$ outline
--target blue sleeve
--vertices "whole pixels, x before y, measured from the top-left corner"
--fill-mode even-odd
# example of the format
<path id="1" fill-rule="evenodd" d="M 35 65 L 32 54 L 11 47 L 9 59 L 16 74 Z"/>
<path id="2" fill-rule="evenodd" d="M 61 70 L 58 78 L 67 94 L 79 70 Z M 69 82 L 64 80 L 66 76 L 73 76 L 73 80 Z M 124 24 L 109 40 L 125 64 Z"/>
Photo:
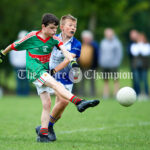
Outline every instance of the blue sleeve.
<path id="1" fill-rule="evenodd" d="M 72 43 L 70 53 L 72 53 L 76 55 L 76 58 L 79 58 L 81 53 L 81 42 L 75 39 L 74 39 Z"/>

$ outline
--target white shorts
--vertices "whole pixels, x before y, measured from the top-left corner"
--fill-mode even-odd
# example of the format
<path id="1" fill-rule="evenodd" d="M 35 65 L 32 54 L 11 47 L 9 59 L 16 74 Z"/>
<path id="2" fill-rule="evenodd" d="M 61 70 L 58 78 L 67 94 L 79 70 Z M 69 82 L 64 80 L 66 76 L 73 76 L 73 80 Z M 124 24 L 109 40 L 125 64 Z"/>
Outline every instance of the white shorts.
<path id="1" fill-rule="evenodd" d="M 39 78 L 35 81 L 33 83 L 36 87 L 38 95 L 39 95 L 44 92 L 47 91 L 45 92 L 49 92 L 50 88 L 44 85 L 44 83 L 47 81 L 45 80 L 51 79 L 51 76 L 47 73 L 46 72 L 44 73 L 39 77 L 41 78 Z"/>
<path id="2" fill-rule="evenodd" d="M 63 84 L 66 89 L 71 92 L 72 92 L 73 86 L 73 84 L 64 84 L 66 85 Z M 49 88 L 49 92 L 51 95 L 55 94 L 54 90 L 51 88 Z"/>
<path id="3" fill-rule="evenodd" d="M 45 72 L 46 73 L 41 74 L 43 75 L 35 81 L 33 83 L 36 87 L 38 95 L 39 95 L 44 92 L 47 92 L 51 94 L 54 94 L 54 90 L 51 88 L 44 85 L 44 84 L 46 81 L 47 80 L 52 78 L 49 74 Z M 64 85 L 64 86 L 68 91 L 72 92 L 73 86 L 73 84 L 66 84 L 68 85 Z"/>

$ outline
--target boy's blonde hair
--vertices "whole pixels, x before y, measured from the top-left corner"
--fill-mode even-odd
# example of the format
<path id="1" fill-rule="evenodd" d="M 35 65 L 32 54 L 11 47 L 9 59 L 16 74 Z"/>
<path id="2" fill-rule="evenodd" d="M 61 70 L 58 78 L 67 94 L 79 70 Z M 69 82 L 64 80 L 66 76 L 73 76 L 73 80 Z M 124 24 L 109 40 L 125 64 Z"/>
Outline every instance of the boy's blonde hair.
<path id="1" fill-rule="evenodd" d="M 76 18 L 70 14 L 62 16 L 60 21 L 60 25 L 63 25 L 64 24 L 66 19 L 71 19 L 69 20 L 76 21 L 77 23 L 77 18 Z"/>

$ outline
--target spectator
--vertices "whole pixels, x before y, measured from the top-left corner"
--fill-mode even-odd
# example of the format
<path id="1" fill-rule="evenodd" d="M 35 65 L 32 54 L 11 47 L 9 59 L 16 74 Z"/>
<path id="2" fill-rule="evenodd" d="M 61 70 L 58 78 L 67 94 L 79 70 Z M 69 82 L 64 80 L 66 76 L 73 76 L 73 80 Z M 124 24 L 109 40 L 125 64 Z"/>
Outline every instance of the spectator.
<path id="1" fill-rule="evenodd" d="M 106 30 L 105 28 L 104 34 L 105 38 L 100 42 L 99 59 L 99 64 L 102 69 L 104 80 L 103 98 L 105 99 L 109 97 L 110 93 L 109 86 L 109 80 L 111 74 L 113 80 L 116 74 L 114 73 L 117 72 L 119 67 L 121 63 L 122 57 L 122 45 L 118 38 L 115 35 L 113 29 L 109 28 L 107 28 Z M 114 97 L 115 96 L 119 88 L 119 82 L 118 80 L 114 80 L 114 88 L 113 95 L 114 93 Z"/>
<path id="2" fill-rule="evenodd" d="M 150 59 L 150 45 L 147 41 L 146 36 L 142 33 L 140 33 L 137 40 L 137 43 L 133 43 L 131 46 L 131 53 L 133 57 L 132 59 L 131 66 L 132 64 L 134 86 L 135 84 L 134 88 L 137 94 L 139 99 L 148 99 L 149 94 L 148 77 L 149 57 Z M 144 84 L 144 92 L 142 95 L 142 88 L 141 84 Z"/>
<path id="3" fill-rule="evenodd" d="M 130 62 L 130 64 L 133 57 L 131 53 L 131 46 L 132 44 L 137 42 L 138 37 L 139 33 L 137 30 L 134 29 L 130 31 L 129 35 L 130 41 L 127 48 L 127 53 L 129 57 Z"/>
<path id="4" fill-rule="evenodd" d="M 129 34 L 130 41 L 127 48 L 127 54 L 129 58 L 129 63 L 131 71 L 132 72 L 133 72 L 132 63 L 133 55 L 131 53 L 131 47 L 133 43 L 137 43 L 138 38 L 139 34 L 139 32 L 137 30 L 133 29 L 132 29 Z M 136 89 L 137 88 L 134 80 L 136 78 L 133 78 L 132 83 L 133 88 Z"/>
<path id="5" fill-rule="evenodd" d="M 91 96 L 95 96 L 96 95 L 95 80 L 93 76 L 93 73 L 94 71 L 97 67 L 98 48 L 98 45 L 96 41 L 94 41 L 93 34 L 92 32 L 88 30 L 84 30 L 81 34 L 82 43 L 81 54 L 79 61 L 81 67 L 83 71 L 84 72 L 88 70 L 89 70 L 88 77 L 89 75 L 90 83 L 90 92 L 88 92 Z M 81 88 L 83 88 L 79 91 L 84 95 L 85 95 L 85 81 L 84 76 L 81 82 Z"/>
<path id="6" fill-rule="evenodd" d="M 26 51 L 24 50 L 20 51 L 11 51 L 9 56 L 11 65 L 13 66 L 16 76 L 16 91 L 17 95 L 21 96 L 25 96 L 29 94 L 29 83 L 26 77 Z M 23 30 L 19 32 L 18 36 L 18 40 L 24 37 L 27 33 L 27 31 Z"/>

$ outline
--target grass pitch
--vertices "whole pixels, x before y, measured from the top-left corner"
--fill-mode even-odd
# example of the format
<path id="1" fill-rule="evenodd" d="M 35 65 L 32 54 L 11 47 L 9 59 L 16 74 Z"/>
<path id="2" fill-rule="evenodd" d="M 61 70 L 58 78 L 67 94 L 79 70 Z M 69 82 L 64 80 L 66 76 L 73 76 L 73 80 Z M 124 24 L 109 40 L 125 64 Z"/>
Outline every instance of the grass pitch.
<path id="1" fill-rule="evenodd" d="M 70 103 L 63 115 L 62 119 L 58 121 L 55 125 L 55 130 L 57 137 L 57 141 L 52 143 L 37 143 L 36 140 L 35 127 L 40 124 L 40 117 L 42 108 L 40 100 L 38 96 L 22 97 L 6 96 L 0 100 L 0 150 L 150 150 L 150 101 L 144 102 L 137 102 L 132 106 L 127 108 L 120 105 L 114 100 L 102 101 L 100 105 L 94 108 L 91 108 L 82 113 L 77 112 L 77 111 L 73 104 Z M 54 97 L 53 102 L 54 104 Z"/>

